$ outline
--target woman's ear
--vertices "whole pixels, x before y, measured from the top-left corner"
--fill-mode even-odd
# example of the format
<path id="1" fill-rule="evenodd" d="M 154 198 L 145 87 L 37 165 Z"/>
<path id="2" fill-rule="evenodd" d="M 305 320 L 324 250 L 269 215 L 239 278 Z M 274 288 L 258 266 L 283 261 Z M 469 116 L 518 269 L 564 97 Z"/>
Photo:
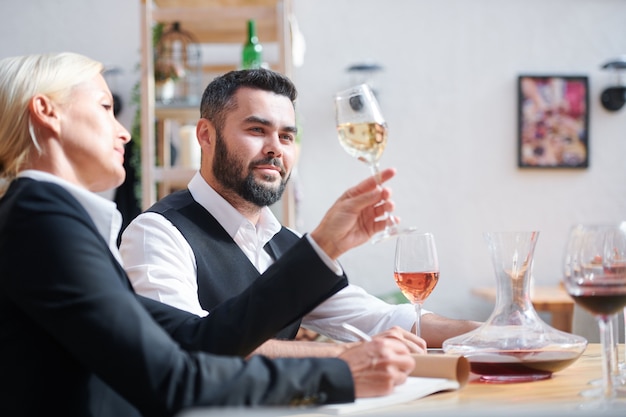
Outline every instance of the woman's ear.
<path id="1" fill-rule="evenodd" d="M 56 108 L 51 99 L 45 95 L 41 94 L 37 94 L 30 99 L 29 104 L 29 109 L 31 117 L 31 121 L 36 127 L 51 129 L 58 133 L 59 129 L 59 120 Z"/>

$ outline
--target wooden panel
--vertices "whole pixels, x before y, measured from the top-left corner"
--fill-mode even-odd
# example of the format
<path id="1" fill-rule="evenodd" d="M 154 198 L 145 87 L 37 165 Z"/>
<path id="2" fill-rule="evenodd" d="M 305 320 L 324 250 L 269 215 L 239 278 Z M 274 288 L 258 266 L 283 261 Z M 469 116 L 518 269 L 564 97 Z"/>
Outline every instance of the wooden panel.
<path id="1" fill-rule="evenodd" d="M 276 5 L 281 0 L 154 0 L 155 4 L 161 7 L 193 7 L 216 6 L 227 6 L 231 7 L 252 6 L 261 6 Z"/>
<path id="2" fill-rule="evenodd" d="M 601 348 L 599 344 L 590 344 L 581 357 L 569 367 L 556 373 L 549 379 L 534 382 L 499 384 L 478 382 L 473 373 L 470 382 L 461 389 L 438 393 L 419 399 L 398 404 L 386 405 L 381 400 L 381 407 L 348 414 L 346 416 L 395 417 L 401 416 L 454 417 L 497 417 L 502 416 L 517 417 L 524 416 L 533 417 L 537 416 L 606 417 L 621 417 L 625 415 L 625 405 L 623 397 L 611 407 L 599 410 L 593 408 L 592 403 L 597 399 L 592 396 L 581 396 L 579 392 L 593 388 L 589 381 L 602 377 Z M 206 407 L 201 407 L 185 413 L 185 417 L 209 417 L 218 416 L 239 417 L 244 416 L 251 417 L 286 416 L 299 417 L 329 417 L 326 410 L 314 408 L 262 407 L 241 409 Z M 622 354 L 624 346 L 620 346 Z"/>
<path id="3" fill-rule="evenodd" d="M 238 0 L 234 1 L 192 1 L 156 0 L 156 4 L 163 7 L 154 8 L 153 13 L 154 19 L 163 23 L 182 22 L 181 27 L 195 36 L 200 43 L 245 43 L 246 23 L 248 19 L 255 19 L 257 27 L 257 34 L 261 43 L 276 42 L 280 33 L 278 8 L 282 2 L 277 0 L 251 1 Z"/>

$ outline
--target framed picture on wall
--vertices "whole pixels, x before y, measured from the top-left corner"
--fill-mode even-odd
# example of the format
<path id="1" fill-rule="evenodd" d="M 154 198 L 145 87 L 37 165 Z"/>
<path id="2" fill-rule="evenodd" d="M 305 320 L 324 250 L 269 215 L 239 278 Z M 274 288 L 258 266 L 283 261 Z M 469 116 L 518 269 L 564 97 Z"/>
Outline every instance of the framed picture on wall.
<path id="1" fill-rule="evenodd" d="M 589 164 L 589 92 L 587 76 L 535 75 L 520 75 L 518 79 L 518 167 L 523 168 L 586 168 Z"/>

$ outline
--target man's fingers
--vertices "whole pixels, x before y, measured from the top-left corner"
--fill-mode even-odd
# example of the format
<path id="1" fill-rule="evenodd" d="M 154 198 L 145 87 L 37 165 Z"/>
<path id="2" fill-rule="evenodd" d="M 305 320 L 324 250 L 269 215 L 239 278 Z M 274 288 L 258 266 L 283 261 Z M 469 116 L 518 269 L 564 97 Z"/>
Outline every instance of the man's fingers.
<path id="1" fill-rule="evenodd" d="M 355 186 L 346 191 L 345 196 L 348 198 L 370 191 L 374 189 L 379 185 L 376 180 L 375 176 L 370 176 Z M 380 174 L 381 184 L 387 181 L 395 176 L 396 172 L 395 168 L 388 168 L 383 170 Z"/>
<path id="2" fill-rule="evenodd" d="M 425 340 L 418 336 L 397 326 L 396 326 L 379 334 L 378 336 L 388 338 L 395 339 L 403 343 L 406 348 L 408 348 L 411 353 L 426 353 L 427 346 Z"/>

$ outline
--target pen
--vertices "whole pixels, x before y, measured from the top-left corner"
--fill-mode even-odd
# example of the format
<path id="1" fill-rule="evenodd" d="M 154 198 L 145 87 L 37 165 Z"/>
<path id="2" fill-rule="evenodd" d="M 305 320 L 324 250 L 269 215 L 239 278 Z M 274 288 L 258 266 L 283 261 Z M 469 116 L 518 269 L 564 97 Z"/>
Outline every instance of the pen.
<path id="1" fill-rule="evenodd" d="M 361 330 L 347 323 L 342 323 L 342 327 L 355 335 L 360 339 L 364 341 L 371 341 L 372 339 L 370 336 Z"/>

